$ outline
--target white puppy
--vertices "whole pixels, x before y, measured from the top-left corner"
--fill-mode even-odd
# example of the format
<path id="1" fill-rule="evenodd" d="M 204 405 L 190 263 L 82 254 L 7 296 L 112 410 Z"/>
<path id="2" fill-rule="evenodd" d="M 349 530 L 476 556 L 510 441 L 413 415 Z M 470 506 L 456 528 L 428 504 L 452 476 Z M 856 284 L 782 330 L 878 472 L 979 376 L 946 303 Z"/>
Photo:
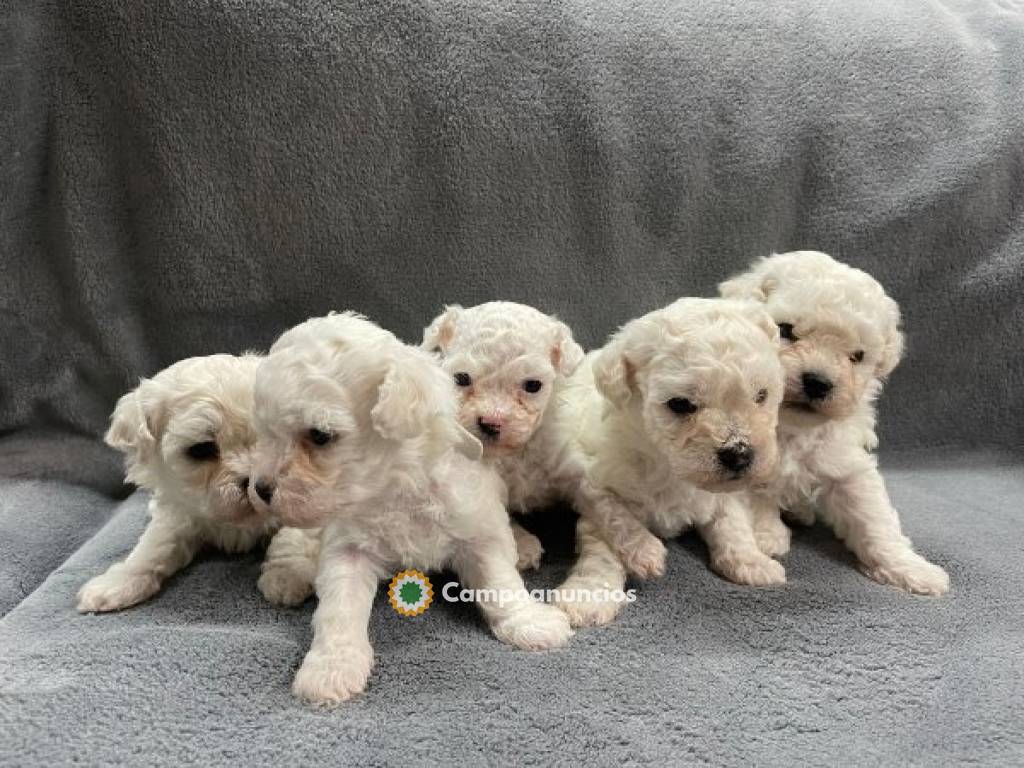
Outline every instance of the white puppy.
<path id="1" fill-rule="evenodd" d="M 616 494 L 639 520 L 661 537 L 673 537 L 695 525 L 709 546 L 711 566 L 719 573 L 734 582 L 757 585 L 777 584 L 786 580 L 782 566 L 762 551 L 754 537 L 750 515 L 739 490 L 768 481 L 776 460 L 775 430 L 783 386 L 778 353 L 778 330 L 766 312 L 749 302 L 687 298 L 627 323 L 602 350 L 591 354 L 571 382 L 566 394 L 580 424 L 582 446 L 592 456 L 591 477 L 597 485 Z M 563 593 L 622 588 L 624 573 L 600 538 L 582 526 L 579 534 L 580 558 L 562 589 Z M 576 624 L 600 624 L 613 618 L 621 604 L 576 602 L 564 606 Z"/>
<path id="2" fill-rule="evenodd" d="M 208 544 L 229 552 L 247 551 L 264 539 L 273 528 L 268 518 L 254 510 L 248 499 L 250 448 L 255 438 L 251 420 L 254 375 L 260 361 L 256 356 L 216 355 L 186 359 L 167 368 L 118 401 L 105 442 L 125 454 L 128 480 L 154 492 L 149 505 L 151 519 L 137 544 L 125 561 L 116 564 L 81 587 L 78 597 L 78 610 L 85 612 L 113 611 L 136 604 L 157 593 L 165 579 L 189 563 L 201 547 Z"/>
<path id="3" fill-rule="evenodd" d="M 756 301 L 765 307 L 779 327 L 783 341 L 782 360 L 786 374 L 786 390 L 779 423 L 780 473 L 770 492 L 755 498 L 760 525 L 777 527 L 779 506 L 813 521 L 811 502 L 816 503 L 821 515 L 859 559 L 866 574 L 877 581 L 917 593 L 937 595 L 949 590 L 948 574 L 913 551 L 889 499 L 874 456 L 870 453 L 877 445 L 874 403 L 885 379 L 899 363 L 903 348 L 899 307 L 869 274 L 837 262 L 824 253 L 804 251 L 772 256 L 756 262 L 749 271 L 721 284 L 721 295 Z"/>
<path id="4" fill-rule="evenodd" d="M 367 629 L 378 581 L 399 567 L 411 566 L 426 570 L 452 565 L 466 587 L 519 593 L 512 601 L 479 604 L 497 638 L 525 649 L 538 650 L 564 645 L 572 634 L 565 616 L 554 607 L 525 599 L 525 587 L 516 568 L 516 547 L 502 500 L 501 482 L 494 471 L 479 461 L 481 444 L 457 424 L 454 385 L 429 353 L 401 344 L 392 334 L 354 314 L 336 314 L 307 321 L 282 335 L 261 367 L 256 380 L 255 421 L 259 436 L 249 492 L 254 504 L 296 528 L 324 527 L 315 589 L 320 601 L 313 618 L 314 640 L 292 684 L 295 695 L 316 704 L 346 700 L 364 689 L 374 660 Z"/>
<path id="5" fill-rule="evenodd" d="M 284 526 L 276 532 L 267 549 L 257 584 L 260 591 L 267 600 L 275 605 L 286 606 L 300 605 L 314 593 L 322 531 L 317 528 L 309 529 Z"/>
<path id="6" fill-rule="evenodd" d="M 583 361 L 583 352 L 564 323 L 529 306 L 508 302 L 491 302 L 468 308 L 450 306 L 424 330 L 423 348 L 441 353 L 443 367 L 452 377 L 460 396 L 459 422 L 482 441 L 485 459 L 493 465 L 507 485 L 509 510 L 524 513 L 561 501 L 569 501 L 582 516 L 595 520 L 630 572 L 646 577 L 663 573 L 665 547 L 630 515 L 621 513 L 614 499 L 587 482 L 585 458 L 575 440 L 578 424 L 564 405 L 563 385 Z M 520 568 L 538 567 L 543 550 L 539 540 L 514 522 Z"/>

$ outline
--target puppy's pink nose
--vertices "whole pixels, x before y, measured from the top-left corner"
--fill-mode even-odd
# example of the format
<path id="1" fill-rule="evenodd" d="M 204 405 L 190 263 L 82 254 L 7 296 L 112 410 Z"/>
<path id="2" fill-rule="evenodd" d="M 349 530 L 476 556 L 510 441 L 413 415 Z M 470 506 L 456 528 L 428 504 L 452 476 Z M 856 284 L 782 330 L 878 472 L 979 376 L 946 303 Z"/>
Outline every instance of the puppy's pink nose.
<path id="1" fill-rule="evenodd" d="M 503 426 L 503 420 L 491 417 L 486 418 L 480 417 L 477 421 L 479 431 L 486 437 L 493 439 L 497 439 L 500 435 L 501 430 Z"/>

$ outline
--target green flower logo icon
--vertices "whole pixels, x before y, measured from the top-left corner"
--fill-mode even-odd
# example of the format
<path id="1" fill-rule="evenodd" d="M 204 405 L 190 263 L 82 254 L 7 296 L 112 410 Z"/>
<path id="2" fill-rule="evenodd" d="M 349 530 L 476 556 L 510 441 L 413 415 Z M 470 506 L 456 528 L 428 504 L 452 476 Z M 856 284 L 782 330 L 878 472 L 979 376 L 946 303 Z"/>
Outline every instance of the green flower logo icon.
<path id="1" fill-rule="evenodd" d="M 390 583 L 388 591 L 389 602 L 396 612 L 405 617 L 417 616 L 425 612 L 433 600 L 433 591 L 431 583 L 426 575 L 415 569 L 399 572 Z"/>

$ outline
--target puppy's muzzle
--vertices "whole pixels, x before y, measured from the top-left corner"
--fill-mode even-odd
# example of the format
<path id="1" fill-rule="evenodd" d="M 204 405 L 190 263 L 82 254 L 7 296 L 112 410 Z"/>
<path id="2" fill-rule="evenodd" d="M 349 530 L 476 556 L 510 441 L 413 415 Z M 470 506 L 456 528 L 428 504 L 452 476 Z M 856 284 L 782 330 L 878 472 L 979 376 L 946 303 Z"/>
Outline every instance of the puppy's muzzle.
<path id="1" fill-rule="evenodd" d="M 274 494 L 275 488 L 273 483 L 263 480 L 259 480 L 253 484 L 253 489 L 256 494 L 264 504 L 270 504 Z"/>
<path id="2" fill-rule="evenodd" d="M 477 427 L 483 437 L 493 440 L 499 439 L 502 425 L 500 421 L 477 418 Z"/>
<path id="3" fill-rule="evenodd" d="M 801 383 L 802 389 L 808 400 L 813 401 L 824 400 L 831 392 L 834 386 L 832 381 L 816 373 L 810 372 L 804 372 L 801 377 Z"/>
<path id="4" fill-rule="evenodd" d="M 717 458 L 720 465 L 729 472 L 735 475 L 742 474 L 749 470 L 754 461 L 755 451 L 748 443 L 737 443 L 722 448 L 717 451 Z"/>

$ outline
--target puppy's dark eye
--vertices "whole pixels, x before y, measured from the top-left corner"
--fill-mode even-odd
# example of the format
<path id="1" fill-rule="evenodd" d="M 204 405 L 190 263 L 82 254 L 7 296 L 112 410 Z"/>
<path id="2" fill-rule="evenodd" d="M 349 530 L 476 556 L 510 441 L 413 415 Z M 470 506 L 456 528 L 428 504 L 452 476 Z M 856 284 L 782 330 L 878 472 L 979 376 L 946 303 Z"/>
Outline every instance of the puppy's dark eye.
<path id="1" fill-rule="evenodd" d="M 790 323 L 779 323 L 778 326 L 781 338 L 786 340 L 793 341 L 797 341 L 794 331 L 794 326 Z"/>
<path id="2" fill-rule="evenodd" d="M 215 441 L 206 441 L 191 445 L 186 450 L 187 455 L 192 459 L 196 461 L 207 461 L 216 459 L 219 455 L 219 450 Z"/>
<path id="3" fill-rule="evenodd" d="M 542 388 L 543 384 L 540 380 L 534 379 L 528 379 L 523 382 L 523 389 L 529 393 L 538 393 Z"/>
<path id="4" fill-rule="evenodd" d="M 310 428 L 307 434 L 309 441 L 317 446 L 323 446 L 329 443 L 332 439 L 332 435 L 330 433 L 314 428 Z"/>
<path id="5" fill-rule="evenodd" d="M 763 404 L 766 400 L 768 396 L 768 389 L 764 388 L 759 390 L 755 398 L 755 404 Z"/>
<path id="6" fill-rule="evenodd" d="M 454 380 L 457 386 L 462 387 L 466 387 L 471 386 L 472 380 L 469 374 L 464 372 L 459 372 L 454 375 Z"/>
<path id="7" fill-rule="evenodd" d="M 863 362 L 866 353 L 862 350 L 857 350 L 859 351 L 854 352 L 850 357 L 851 362 L 857 364 Z"/>
<path id="8" fill-rule="evenodd" d="M 666 406 L 674 413 L 678 415 L 688 415 L 693 413 L 697 410 L 697 406 L 687 398 L 672 398 L 666 402 Z"/>

